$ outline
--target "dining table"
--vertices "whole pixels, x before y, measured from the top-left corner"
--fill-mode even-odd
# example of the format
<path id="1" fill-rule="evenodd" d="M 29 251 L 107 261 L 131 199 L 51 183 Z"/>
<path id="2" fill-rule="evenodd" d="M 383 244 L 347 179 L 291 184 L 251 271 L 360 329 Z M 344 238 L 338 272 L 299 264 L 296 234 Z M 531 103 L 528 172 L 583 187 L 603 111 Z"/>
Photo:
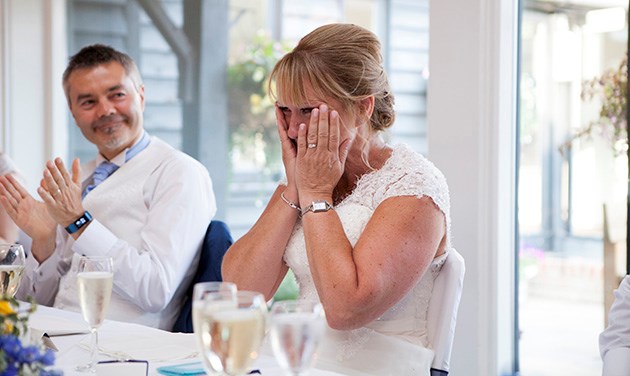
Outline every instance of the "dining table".
<path id="1" fill-rule="evenodd" d="M 111 320 L 105 320 L 98 330 L 99 351 L 98 356 L 97 375 L 102 376 L 162 375 L 159 370 L 164 367 L 183 365 L 201 369 L 201 356 L 193 333 L 175 333 L 138 324 Z M 62 371 L 64 375 L 86 375 L 86 372 L 80 372 L 75 369 L 77 365 L 87 363 L 90 356 L 90 334 L 88 326 L 80 313 L 39 305 L 28 321 L 31 341 L 41 341 L 48 346 L 56 348 L 54 369 Z M 253 374 L 280 376 L 287 374 L 278 364 L 270 351 L 262 351 L 252 365 Z M 309 376 L 340 376 L 341 374 L 315 368 L 309 371 Z"/>

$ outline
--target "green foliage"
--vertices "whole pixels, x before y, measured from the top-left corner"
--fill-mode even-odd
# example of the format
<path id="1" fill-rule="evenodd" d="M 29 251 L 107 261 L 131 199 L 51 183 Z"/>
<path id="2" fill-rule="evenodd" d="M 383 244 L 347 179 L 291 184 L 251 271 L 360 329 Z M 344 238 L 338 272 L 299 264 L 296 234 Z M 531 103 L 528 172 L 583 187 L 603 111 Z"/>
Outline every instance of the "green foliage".
<path id="1" fill-rule="evenodd" d="M 228 68 L 229 118 L 229 125 L 231 149 L 267 167 L 279 167 L 270 165 L 275 161 L 279 163 L 281 150 L 276 128 L 274 105 L 267 93 L 267 84 L 269 75 L 275 64 L 290 48 L 285 44 L 274 41 L 260 32 L 253 40 L 251 45 L 246 49 L 243 60 L 230 64 Z"/>
<path id="2" fill-rule="evenodd" d="M 299 287 L 294 276 L 293 271 L 289 270 L 277 290 L 274 296 L 274 301 L 291 300 L 297 300 L 299 293 Z"/>

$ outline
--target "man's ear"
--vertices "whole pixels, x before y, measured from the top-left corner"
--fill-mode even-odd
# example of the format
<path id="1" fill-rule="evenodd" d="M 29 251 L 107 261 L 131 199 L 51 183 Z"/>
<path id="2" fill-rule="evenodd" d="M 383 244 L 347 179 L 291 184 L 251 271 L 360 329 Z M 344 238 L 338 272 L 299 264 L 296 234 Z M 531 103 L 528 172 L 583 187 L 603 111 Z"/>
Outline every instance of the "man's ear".
<path id="1" fill-rule="evenodd" d="M 145 95 L 144 88 L 145 90 L 144 84 L 141 84 L 137 89 L 140 96 L 141 106 L 141 108 L 144 112 L 145 106 Z"/>

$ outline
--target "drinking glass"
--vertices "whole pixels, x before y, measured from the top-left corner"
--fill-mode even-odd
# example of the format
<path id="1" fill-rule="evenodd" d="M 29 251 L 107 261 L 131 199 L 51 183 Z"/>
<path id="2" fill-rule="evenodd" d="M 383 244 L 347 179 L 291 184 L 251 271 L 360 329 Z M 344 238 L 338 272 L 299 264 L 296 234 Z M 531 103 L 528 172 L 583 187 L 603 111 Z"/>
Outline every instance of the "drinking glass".
<path id="1" fill-rule="evenodd" d="M 89 256 L 82 256 L 79 261 L 79 265 L 77 278 L 79 301 L 84 319 L 89 324 L 91 335 L 91 354 L 89 364 L 78 366 L 76 370 L 84 372 L 96 372 L 96 367 L 98 351 L 98 335 L 97 330 L 103 322 L 110 301 L 113 284 L 113 261 L 111 257 Z"/>
<path id="2" fill-rule="evenodd" d="M 25 254 L 22 246 L 18 244 L 0 244 L 0 296 L 14 297 L 23 274 L 25 263 Z"/>
<path id="3" fill-rule="evenodd" d="M 263 295 L 257 292 L 249 291 L 238 291 L 233 299 L 225 294 L 209 294 L 207 298 L 200 316 L 202 321 L 200 326 L 202 345 L 202 354 L 206 361 L 204 361 L 210 374 L 216 374 L 234 376 L 241 376 L 247 374 L 252 363 L 256 359 L 265 334 L 265 326 L 267 311 L 266 302 Z"/>
<path id="4" fill-rule="evenodd" d="M 232 308 L 236 307 L 236 296 L 237 288 L 235 284 L 230 282 L 219 282 L 213 281 L 211 282 L 204 282 L 196 283 L 193 290 L 192 311 L 193 332 L 194 332 L 198 348 L 203 350 L 203 344 L 201 336 L 202 332 L 201 330 L 202 314 L 204 307 L 206 312 L 210 312 L 213 310 L 218 310 L 225 307 Z M 212 369 L 211 364 L 204 364 L 206 369 Z M 206 356 L 201 356 L 204 363 L 208 362 Z"/>
<path id="5" fill-rule="evenodd" d="M 280 366 L 291 375 L 305 375 L 312 366 L 315 360 L 318 346 L 323 335 L 325 327 L 325 317 L 322 305 L 318 302 L 301 300 L 299 301 L 282 301 L 274 303 L 270 312 L 270 337 L 274 354 Z"/>

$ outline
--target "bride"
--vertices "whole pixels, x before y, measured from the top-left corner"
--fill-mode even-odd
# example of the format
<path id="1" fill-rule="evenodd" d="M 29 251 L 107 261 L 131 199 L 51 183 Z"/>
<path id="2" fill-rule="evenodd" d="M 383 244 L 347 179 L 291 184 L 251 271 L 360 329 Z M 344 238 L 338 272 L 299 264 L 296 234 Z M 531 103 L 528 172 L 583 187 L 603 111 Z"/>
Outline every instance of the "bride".
<path id="1" fill-rule="evenodd" d="M 229 249 L 224 259 L 222 271 L 225 280 L 235 282 L 239 289 L 258 290 L 270 300 L 290 267 L 296 276 L 300 289 L 300 299 L 320 300 L 324 308 L 328 325 L 325 341 L 320 348 L 317 367 L 352 375 L 428 375 L 433 355 L 427 342 L 427 311 L 434 280 L 450 248 L 449 194 L 445 178 L 431 162 L 404 145 L 388 146 L 379 135 L 394 123 L 394 99 L 383 67 L 379 41 L 369 30 L 350 24 L 330 24 L 319 28 L 302 38 L 297 47 L 278 62 L 271 74 L 277 90 L 270 90 L 276 101 L 276 115 L 286 179 L 279 184 L 262 215 L 251 229 Z"/>

